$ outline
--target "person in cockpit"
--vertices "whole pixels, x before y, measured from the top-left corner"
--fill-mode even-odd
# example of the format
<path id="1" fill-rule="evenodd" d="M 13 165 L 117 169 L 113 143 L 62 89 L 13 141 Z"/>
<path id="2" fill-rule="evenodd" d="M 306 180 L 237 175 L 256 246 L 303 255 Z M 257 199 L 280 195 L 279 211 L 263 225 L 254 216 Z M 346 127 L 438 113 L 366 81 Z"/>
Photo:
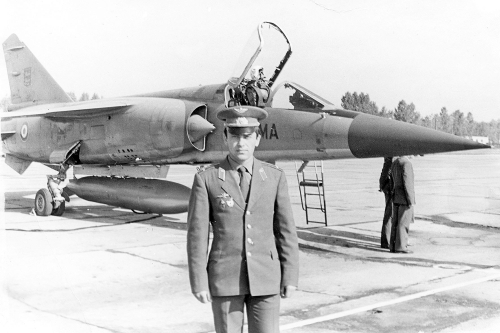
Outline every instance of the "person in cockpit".
<path id="1" fill-rule="evenodd" d="M 247 83 L 245 91 L 246 97 L 249 105 L 253 106 L 264 107 L 269 97 L 270 92 L 270 88 L 268 86 L 267 81 L 264 74 L 264 70 L 262 66 L 254 66 L 250 72 L 250 81 Z"/>

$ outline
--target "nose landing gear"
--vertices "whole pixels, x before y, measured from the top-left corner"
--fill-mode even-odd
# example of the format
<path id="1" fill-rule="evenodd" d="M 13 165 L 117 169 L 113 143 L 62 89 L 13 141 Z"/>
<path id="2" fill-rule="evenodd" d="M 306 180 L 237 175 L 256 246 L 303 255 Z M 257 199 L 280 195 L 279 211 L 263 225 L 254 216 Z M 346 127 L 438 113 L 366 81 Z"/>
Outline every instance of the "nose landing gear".
<path id="1" fill-rule="evenodd" d="M 35 199 L 35 207 L 34 207 L 36 215 L 41 216 L 47 216 L 52 215 L 59 216 L 63 215 L 65 208 L 65 202 L 70 200 L 65 193 L 62 193 L 63 200 L 54 200 L 54 196 L 50 190 L 45 188 L 39 190 L 36 194 Z M 50 188 L 50 186 L 47 187 Z"/>
<path id="2" fill-rule="evenodd" d="M 67 172 L 70 166 L 79 163 L 79 151 L 82 141 L 79 141 L 71 147 L 66 155 L 66 157 L 59 166 L 59 171 L 57 175 L 47 175 L 47 188 L 42 188 L 36 193 L 35 200 L 35 205 L 34 209 L 37 216 L 47 216 L 51 215 L 58 216 L 62 216 L 65 210 L 65 203 L 70 201 L 69 195 L 64 192 L 64 188 L 70 182 L 67 176 Z"/>

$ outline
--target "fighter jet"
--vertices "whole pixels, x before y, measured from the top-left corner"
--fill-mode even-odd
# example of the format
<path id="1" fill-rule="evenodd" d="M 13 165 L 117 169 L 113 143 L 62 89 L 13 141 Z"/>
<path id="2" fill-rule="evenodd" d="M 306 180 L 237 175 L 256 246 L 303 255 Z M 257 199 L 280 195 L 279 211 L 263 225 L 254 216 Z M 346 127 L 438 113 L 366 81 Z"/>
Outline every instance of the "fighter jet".
<path id="1" fill-rule="evenodd" d="M 48 185 L 37 192 L 35 199 L 36 215 L 62 215 L 71 194 L 87 200 L 147 213 L 168 214 L 186 212 L 190 188 L 166 180 L 169 166 L 173 164 L 187 164 L 191 165 L 216 163 L 225 158 L 227 152 L 223 140 L 224 124 L 215 116 L 218 111 L 229 108 L 241 111 L 250 108 L 264 108 L 270 116 L 261 123 L 262 139 L 255 157 L 271 162 L 279 160 L 318 160 L 379 157 L 405 155 L 418 155 L 490 147 L 463 138 L 407 123 L 342 109 L 295 82 L 287 81 L 275 84 L 292 53 L 290 42 L 281 29 L 272 22 L 260 23 L 243 53 L 233 75 L 224 83 L 124 97 L 75 102 L 67 95 L 25 45 L 14 33 L 2 44 L 8 72 L 12 104 L 1 115 L 1 135 L 6 164 L 21 175 L 32 162 L 42 163 L 59 172 L 60 177 L 48 174 Z M 67 179 L 65 174 L 69 167 L 73 168 L 74 179 Z"/>

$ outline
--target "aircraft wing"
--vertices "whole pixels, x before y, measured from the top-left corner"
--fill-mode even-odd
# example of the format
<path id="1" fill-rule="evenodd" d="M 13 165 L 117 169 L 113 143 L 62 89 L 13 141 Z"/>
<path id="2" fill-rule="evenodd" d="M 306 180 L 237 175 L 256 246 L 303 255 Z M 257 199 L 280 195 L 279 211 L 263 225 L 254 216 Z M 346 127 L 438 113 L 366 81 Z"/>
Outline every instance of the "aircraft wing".
<path id="1" fill-rule="evenodd" d="M 128 107 L 132 105 L 132 103 L 123 101 L 104 101 L 97 100 L 93 101 L 65 104 L 57 103 L 59 104 L 48 104 L 24 108 L 18 111 L 2 112 L 0 114 L 0 118 L 11 118 L 37 116 L 42 116 L 50 118 L 70 118 L 74 119 L 92 117 L 104 113 L 111 113 L 123 111 Z"/>
<path id="2" fill-rule="evenodd" d="M 1 139 L 2 141 L 15 134 L 17 132 L 15 131 L 2 131 L 1 134 Z"/>

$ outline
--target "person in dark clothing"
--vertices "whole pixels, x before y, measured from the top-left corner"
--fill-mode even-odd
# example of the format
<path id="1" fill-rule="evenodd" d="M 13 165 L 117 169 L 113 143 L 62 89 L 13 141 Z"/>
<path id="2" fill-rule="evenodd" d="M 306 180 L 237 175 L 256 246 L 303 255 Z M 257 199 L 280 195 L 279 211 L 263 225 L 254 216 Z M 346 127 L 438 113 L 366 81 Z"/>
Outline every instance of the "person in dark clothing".
<path id="1" fill-rule="evenodd" d="M 385 199 L 385 207 L 382 226 L 381 235 L 381 248 L 389 249 L 389 245 L 391 233 L 392 221 L 392 206 L 391 179 L 391 173 L 392 157 L 384 157 L 384 162 L 383 166 L 379 180 L 379 191 L 384 193 Z"/>

